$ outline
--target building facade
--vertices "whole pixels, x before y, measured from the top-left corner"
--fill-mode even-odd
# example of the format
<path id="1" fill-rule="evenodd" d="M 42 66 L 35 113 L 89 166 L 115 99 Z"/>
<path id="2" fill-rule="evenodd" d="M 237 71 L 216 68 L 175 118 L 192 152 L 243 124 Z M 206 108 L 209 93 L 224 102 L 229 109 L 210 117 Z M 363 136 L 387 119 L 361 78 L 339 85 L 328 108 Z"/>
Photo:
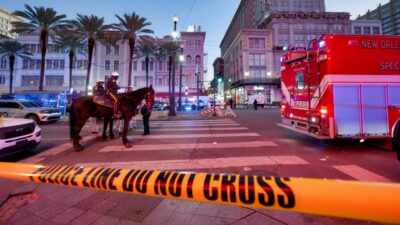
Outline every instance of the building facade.
<path id="1" fill-rule="evenodd" d="M 248 100 L 251 95 L 264 95 L 267 104 L 271 104 L 280 101 L 279 87 L 280 69 L 280 57 L 286 50 L 296 48 L 306 48 L 311 40 L 318 38 L 327 33 L 350 33 L 350 13 L 340 13 L 325 12 L 325 5 L 324 0 L 264 0 L 258 1 L 242 0 L 230 24 L 220 45 L 221 51 L 221 55 L 225 63 L 225 76 L 230 78 L 231 82 L 225 84 L 226 97 L 233 97 L 238 105 L 243 104 L 248 104 Z"/>
<path id="2" fill-rule="evenodd" d="M 120 41 L 114 46 L 104 44 L 100 41 L 96 41 L 95 49 L 92 64 L 89 88 L 95 85 L 96 81 L 101 80 L 107 80 L 110 74 L 114 71 L 119 72 L 120 76 L 119 81 L 119 85 L 125 89 L 128 85 L 129 51 L 128 41 Z M 188 87 L 191 94 L 195 95 L 197 86 L 197 75 L 200 81 L 204 80 L 204 42 L 206 33 L 198 30 L 195 32 L 181 32 L 179 41 L 181 45 L 186 60 L 182 65 L 183 77 L 181 86 Z M 17 40 L 23 44 L 28 45 L 28 51 L 32 53 L 31 59 L 23 59 L 19 58 L 16 60 L 14 74 L 14 85 L 15 92 L 19 92 L 23 90 L 38 90 L 41 58 L 39 44 L 39 37 L 38 33 L 33 33 L 28 35 L 20 35 Z M 57 92 L 68 91 L 69 83 L 69 60 L 68 55 L 64 50 L 57 47 L 50 39 L 46 58 L 44 88 L 47 91 L 52 91 Z M 150 55 L 149 70 L 149 85 L 152 84 L 156 92 L 156 97 L 160 99 L 168 96 L 169 73 L 168 62 L 168 57 L 156 57 L 156 51 L 154 55 Z M 81 92 L 85 91 L 87 67 L 87 55 L 77 54 L 76 58 L 74 61 L 72 84 L 73 91 L 77 92 Z M 145 58 L 140 56 L 140 54 L 135 54 L 132 67 L 132 81 L 131 86 L 135 90 L 146 86 Z M 8 88 L 9 70 L 6 58 L 3 65 L 1 63 L 0 72 L 0 89 L 1 93 L 7 93 Z M 155 45 L 159 48 L 164 43 L 173 41 L 169 35 L 165 37 L 155 39 Z M 176 59 L 176 90 L 178 90 L 179 81 L 180 63 Z M 177 59 L 180 53 L 179 49 L 177 49 Z"/>
<path id="3" fill-rule="evenodd" d="M 9 32 L 13 29 L 12 22 L 18 22 L 22 21 L 22 19 L 16 16 L 15 16 L 10 12 L 5 9 L 0 7 L 0 38 L 10 38 L 14 39 L 17 38 L 17 34 Z"/>
<path id="4" fill-rule="evenodd" d="M 382 24 L 380 20 L 352 20 L 351 23 L 351 33 L 353 34 L 372 35 L 382 35 Z"/>
<path id="5" fill-rule="evenodd" d="M 383 5 L 379 4 L 379 6 L 375 9 L 371 11 L 369 9 L 367 13 L 363 15 L 358 17 L 357 20 L 380 20 L 382 23 L 382 33 L 385 35 L 400 35 L 400 1 L 398 0 L 390 0 L 387 4 Z"/>

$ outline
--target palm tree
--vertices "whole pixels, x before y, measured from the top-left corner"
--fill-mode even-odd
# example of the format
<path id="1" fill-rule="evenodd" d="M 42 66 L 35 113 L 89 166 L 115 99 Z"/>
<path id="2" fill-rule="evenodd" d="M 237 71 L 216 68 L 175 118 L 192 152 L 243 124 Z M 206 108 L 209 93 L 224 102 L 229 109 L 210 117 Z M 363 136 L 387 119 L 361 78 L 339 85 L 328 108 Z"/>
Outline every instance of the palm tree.
<path id="1" fill-rule="evenodd" d="M 113 27 L 117 30 L 123 33 L 123 39 L 128 40 L 129 44 L 129 59 L 128 82 L 128 86 L 131 86 L 132 74 L 132 64 L 135 47 L 136 39 L 141 36 L 152 33 L 154 32 L 150 29 L 145 28 L 152 24 L 145 18 L 140 16 L 134 12 L 130 14 L 126 13 L 122 17 L 115 15 L 120 22 L 117 24 L 113 24 Z"/>
<path id="2" fill-rule="evenodd" d="M 75 32 L 82 37 L 87 39 L 88 57 L 87 71 L 86 82 L 86 92 L 88 92 L 90 79 L 90 74 L 92 62 L 94 48 L 96 43 L 96 39 L 101 39 L 104 33 L 110 26 L 104 24 L 104 18 L 102 17 L 100 18 L 94 15 L 89 15 L 91 16 L 85 15 L 77 14 L 77 19 L 70 22 L 72 23 L 74 32 Z"/>
<path id="3" fill-rule="evenodd" d="M 69 89 L 67 90 L 71 91 L 72 89 L 72 78 L 73 64 L 76 57 L 77 53 L 84 55 L 86 54 L 87 50 L 86 46 L 85 46 L 83 38 L 75 35 L 71 35 L 71 34 L 67 32 L 63 32 L 59 34 L 59 35 L 55 40 L 55 44 L 62 49 L 66 50 L 66 51 L 69 55 Z"/>
<path id="4" fill-rule="evenodd" d="M 169 80 L 169 90 L 170 96 L 169 94 L 170 99 L 169 116 L 176 116 L 175 107 L 175 68 L 176 52 L 179 48 L 180 46 L 178 42 L 174 41 L 170 41 L 162 45 L 162 47 L 161 47 L 168 56 L 168 60 Z"/>
<path id="5" fill-rule="evenodd" d="M 146 87 L 150 86 L 148 84 L 149 77 L 148 73 L 149 69 L 149 65 L 150 57 L 155 56 L 156 56 L 157 53 L 156 52 L 157 48 L 155 44 L 155 40 L 152 38 L 141 38 L 140 42 L 139 40 L 138 53 L 138 58 L 144 57 L 145 58 L 146 74 Z"/>
<path id="6" fill-rule="evenodd" d="M 45 70 L 46 54 L 48 43 L 49 36 L 52 36 L 62 28 L 65 26 L 67 21 L 65 20 L 66 16 L 63 14 L 59 15 L 53 8 L 35 7 L 31 7 L 25 4 L 25 11 L 20 11 L 18 10 L 14 12 L 14 15 L 21 17 L 29 21 L 27 22 L 11 22 L 14 28 L 11 32 L 20 33 L 31 33 L 35 31 L 40 31 L 41 58 L 40 78 L 39 83 L 39 91 L 43 91 L 44 76 Z"/>
<path id="7" fill-rule="evenodd" d="M 27 47 L 27 45 L 22 44 L 14 40 L 5 40 L 7 41 L 0 42 L 0 54 L 4 54 L 3 58 L 8 56 L 9 60 L 10 79 L 9 94 L 10 96 L 13 92 L 13 75 L 15 59 L 18 57 L 20 57 L 24 59 L 29 59 L 29 57 L 32 54 L 26 51 Z"/>

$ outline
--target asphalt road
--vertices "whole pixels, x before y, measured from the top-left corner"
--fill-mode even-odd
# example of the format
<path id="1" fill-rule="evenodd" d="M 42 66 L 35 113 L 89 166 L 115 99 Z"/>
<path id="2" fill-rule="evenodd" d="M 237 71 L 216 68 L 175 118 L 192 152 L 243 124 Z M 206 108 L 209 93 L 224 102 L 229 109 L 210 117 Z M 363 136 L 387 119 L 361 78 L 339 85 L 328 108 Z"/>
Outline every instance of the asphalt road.
<path id="1" fill-rule="evenodd" d="M 120 139 L 103 141 L 99 136 L 89 135 L 87 129 L 82 135 L 91 137 L 91 139 L 83 143 L 85 150 L 81 152 L 76 152 L 72 149 L 68 139 L 69 129 L 67 122 L 42 125 L 43 133 L 43 141 L 39 147 L 29 153 L 7 159 L 7 161 L 31 160 L 42 163 L 53 164 L 95 166 L 107 166 L 121 168 L 131 168 L 222 173 L 249 174 L 269 176 L 319 178 L 382 182 L 400 182 L 400 164 L 396 158 L 396 153 L 390 150 L 390 142 L 379 140 L 368 140 L 363 143 L 351 141 L 322 142 L 281 128 L 275 125 L 280 121 L 279 108 L 254 110 L 250 109 L 237 109 L 238 118 L 221 118 L 213 119 L 207 116 L 201 116 L 196 112 L 190 112 L 180 113 L 179 117 L 166 120 L 151 120 L 152 131 L 150 136 L 142 136 L 143 129 L 138 121 L 138 128 L 129 133 L 129 139 L 133 141 L 133 147 L 128 149 L 123 146 Z M 365 224 L 365 222 L 327 217 L 312 216 L 304 214 L 266 212 L 262 211 L 263 218 L 259 219 L 262 225 L 265 218 L 272 218 L 278 224 Z M 157 198 L 143 197 L 134 201 L 140 201 L 140 206 L 147 210 L 141 221 L 137 216 L 133 221 L 146 224 L 150 214 L 163 201 Z M 49 157 L 38 157 L 45 152 L 57 152 Z M 237 220 L 232 220 L 232 224 L 242 224 Z M 121 194 L 121 207 L 125 198 Z M 91 206 L 98 202 L 90 202 Z"/>

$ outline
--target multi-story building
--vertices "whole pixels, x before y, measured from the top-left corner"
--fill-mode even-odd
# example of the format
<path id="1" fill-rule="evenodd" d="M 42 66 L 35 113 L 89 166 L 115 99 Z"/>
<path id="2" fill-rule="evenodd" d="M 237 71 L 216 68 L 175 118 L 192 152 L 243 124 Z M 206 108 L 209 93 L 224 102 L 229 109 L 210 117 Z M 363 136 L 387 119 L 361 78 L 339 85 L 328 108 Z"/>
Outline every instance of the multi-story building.
<path id="1" fill-rule="evenodd" d="M 238 105 L 247 103 L 250 95 L 257 94 L 264 94 L 267 104 L 271 104 L 280 100 L 280 95 L 278 90 L 280 73 L 280 57 L 283 52 L 289 49 L 296 48 L 305 48 L 312 39 L 318 38 L 324 34 L 329 33 L 350 33 L 350 17 L 349 13 L 337 13 L 325 12 L 325 5 L 324 0 L 309 0 L 305 1 L 297 0 L 264 0 L 260 1 L 242 0 L 220 45 L 221 51 L 221 55 L 225 63 L 225 76 L 231 78 L 231 82 L 225 85 L 226 92 L 233 95 Z"/>
<path id="2" fill-rule="evenodd" d="M 107 45 L 97 40 L 94 53 L 90 78 L 90 87 L 94 85 L 97 80 L 107 80 L 110 74 L 114 71 L 120 72 L 119 83 L 121 87 L 128 87 L 129 51 L 128 42 L 119 41 L 116 45 Z M 204 80 L 204 47 L 205 33 L 198 30 L 194 32 L 182 32 L 179 40 L 186 60 L 182 65 L 183 77 L 182 86 L 187 87 L 191 95 L 195 95 L 197 88 L 197 75 L 200 81 Z M 38 33 L 34 33 L 27 35 L 20 35 L 18 41 L 29 46 L 28 50 L 33 54 L 30 59 L 24 59 L 18 58 L 16 61 L 14 75 L 14 87 L 16 93 L 22 90 L 37 90 L 39 85 L 40 63 L 41 58 L 39 44 L 39 38 Z M 44 84 L 44 89 L 48 91 L 53 91 L 57 92 L 68 91 L 69 83 L 69 61 L 68 54 L 63 50 L 56 47 L 50 39 L 46 59 L 46 64 Z M 159 57 L 155 55 L 150 55 L 149 70 L 149 84 L 152 84 L 157 94 L 156 98 L 168 97 L 169 70 L 168 69 L 168 57 Z M 86 81 L 87 55 L 77 54 L 74 64 L 73 70 L 72 87 L 75 92 L 82 92 L 85 90 Z M 146 86 L 145 58 L 140 56 L 140 54 L 135 54 L 132 67 L 132 86 L 134 90 Z M 5 63 L 0 69 L 0 91 L 5 94 L 8 89 L 8 83 L 7 83 L 9 71 L 8 65 Z M 173 41 L 171 37 L 155 38 L 155 45 L 159 47 L 166 42 Z M 176 68 L 176 91 L 179 86 L 179 75 L 180 67 L 177 59 Z M 177 57 L 180 53 L 179 48 L 177 50 Z"/>
<path id="3" fill-rule="evenodd" d="M 18 22 L 22 21 L 22 19 L 14 15 L 10 12 L 5 9 L 0 7 L 0 38 L 10 38 L 14 39 L 18 36 L 14 33 L 9 32 L 13 29 L 12 22 Z"/>
<path id="4" fill-rule="evenodd" d="M 354 34 L 373 35 L 382 35 L 382 24 L 380 20 L 352 20 L 351 23 L 351 33 Z"/>
<path id="5" fill-rule="evenodd" d="M 358 17 L 357 20 L 380 20 L 382 23 L 382 33 L 385 35 L 400 35 L 400 1 L 398 0 L 390 0 L 387 4 L 383 5 L 379 4 L 379 6 L 375 9 L 371 11 L 370 10 L 364 15 Z"/>

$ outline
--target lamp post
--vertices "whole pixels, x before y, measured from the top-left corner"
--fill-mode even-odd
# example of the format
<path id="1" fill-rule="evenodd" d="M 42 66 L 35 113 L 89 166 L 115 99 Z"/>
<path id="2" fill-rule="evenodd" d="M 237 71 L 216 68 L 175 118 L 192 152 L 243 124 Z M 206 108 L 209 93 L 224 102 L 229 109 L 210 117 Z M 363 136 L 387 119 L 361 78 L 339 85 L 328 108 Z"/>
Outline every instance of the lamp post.
<path id="1" fill-rule="evenodd" d="M 180 66 L 180 72 L 179 95 L 178 111 L 182 111 L 182 85 L 183 69 L 183 65 L 185 58 L 183 54 L 183 49 L 181 46 L 179 58 Z"/>
<path id="2" fill-rule="evenodd" d="M 175 48 L 172 52 L 172 56 L 171 58 L 172 62 L 171 71 L 172 69 L 171 78 L 171 90 L 170 103 L 169 116 L 176 116 L 175 107 L 175 72 L 176 56 L 176 52 Z M 178 17 L 176 16 L 173 17 L 174 29 L 172 33 L 173 41 L 176 42 L 177 34 L 176 30 L 176 26 L 178 21 Z"/>
<path id="3" fill-rule="evenodd" d="M 197 79 L 197 83 L 196 81 L 197 85 L 197 106 L 196 110 L 199 110 L 199 82 L 200 84 L 199 78 L 200 74 L 199 69 L 199 65 L 196 66 L 196 72 L 195 72 Z"/>

